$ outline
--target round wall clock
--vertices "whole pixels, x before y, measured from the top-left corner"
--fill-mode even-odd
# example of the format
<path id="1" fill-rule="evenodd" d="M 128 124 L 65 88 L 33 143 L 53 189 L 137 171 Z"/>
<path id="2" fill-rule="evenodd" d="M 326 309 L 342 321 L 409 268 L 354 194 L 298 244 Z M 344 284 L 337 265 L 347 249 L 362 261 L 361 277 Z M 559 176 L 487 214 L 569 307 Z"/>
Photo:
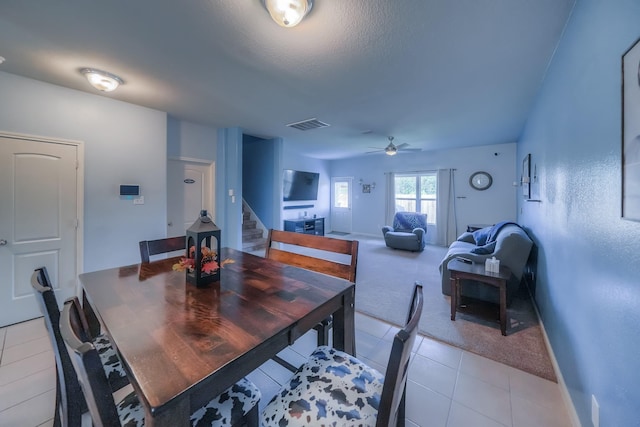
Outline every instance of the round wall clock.
<path id="1" fill-rule="evenodd" d="M 488 189 L 492 184 L 492 176 L 488 173 L 483 171 L 479 171 L 474 173 L 470 176 L 469 183 L 473 189 L 480 190 L 480 191 Z"/>

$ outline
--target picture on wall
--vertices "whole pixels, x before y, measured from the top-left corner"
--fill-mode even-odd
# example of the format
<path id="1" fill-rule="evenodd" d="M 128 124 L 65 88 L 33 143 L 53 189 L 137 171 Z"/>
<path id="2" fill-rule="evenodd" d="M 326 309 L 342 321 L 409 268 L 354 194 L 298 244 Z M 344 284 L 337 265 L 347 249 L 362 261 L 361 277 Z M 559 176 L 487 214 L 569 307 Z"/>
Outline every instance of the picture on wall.
<path id="1" fill-rule="evenodd" d="M 640 38 L 624 54 L 622 58 L 622 217 L 629 220 L 640 221 Z"/>
<path id="2" fill-rule="evenodd" d="M 525 199 L 529 199 L 531 195 L 530 192 L 530 162 L 531 154 L 527 154 L 523 160 L 523 164 L 521 182 L 523 196 Z"/>

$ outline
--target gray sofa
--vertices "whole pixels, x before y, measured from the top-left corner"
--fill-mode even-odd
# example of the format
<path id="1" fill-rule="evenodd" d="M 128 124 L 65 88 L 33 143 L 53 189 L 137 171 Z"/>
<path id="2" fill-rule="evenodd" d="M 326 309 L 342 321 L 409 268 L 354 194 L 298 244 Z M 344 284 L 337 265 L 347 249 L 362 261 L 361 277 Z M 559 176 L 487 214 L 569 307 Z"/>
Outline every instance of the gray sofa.
<path id="1" fill-rule="evenodd" d="M 451 295 L 450 273 L 447 267 L 448 262 L 455 257 L 464 257 L 474 262 L 483 264 L 487 258 L 495 257 L 500 260 L 501 265 L 506 265 L 512 272 L 511 278 L 507 284 L 507 303 L 509 303 L 514 294 L 518 291 L 533 244 L 526 232 L 519 225 L 512 223 L 504 222 L 472 233 L 468 232 L 464 233 L 454 242 L 450 245 L 447 253 L 440 265 L 442 293 L 446 295 Z M 496 288 L 476 282 L 461 280 L 461 295 L 495 303 L 499 303 L 499 296 Z"/>
<path id="2" fill-rule="evenodd" d="M 423 251 L 426 241 L 425 239 L 427 226 L 427 214 L 412 212 L 398 212 L 394 215 L 393 226 L 384 226 L 382 230 L 386 246 L 392 248 L 413 251 Z"/>

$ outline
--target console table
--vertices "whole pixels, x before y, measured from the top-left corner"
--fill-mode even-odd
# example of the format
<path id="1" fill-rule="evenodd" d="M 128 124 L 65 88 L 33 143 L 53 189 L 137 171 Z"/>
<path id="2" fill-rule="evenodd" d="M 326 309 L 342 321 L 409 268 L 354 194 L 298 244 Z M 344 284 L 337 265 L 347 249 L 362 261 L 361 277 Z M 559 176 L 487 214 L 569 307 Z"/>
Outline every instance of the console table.
<path id="1" fill-rule="evenodd" d="M 472 280 L 494 286 L 499 289 L 500 297 L 499 309 L 500 313 L 500 324 L 502 336 L 506 336 L 506 323 L 507 319 L 506 312 L 506 285 L 511 275 L 511 270 L 507 267 L 501 264 L 499 273 L 486 272 L 484 264 L 474 263 L 469 264 L 458 260 L 454 258 L 446 265 L 451 274 L 451 320 L 455 322 L 456 312 L 460 302 L 460 280 L 465 279 Z"/>
<path id="2" fill-rule="evenodd" d="M 306 234 L 310 234 L 315 235 L 324 236 L 324 218 L 302 218 L 304 219 L 290 220 L 284 220 L 284 231 L 288 231 Z"/>

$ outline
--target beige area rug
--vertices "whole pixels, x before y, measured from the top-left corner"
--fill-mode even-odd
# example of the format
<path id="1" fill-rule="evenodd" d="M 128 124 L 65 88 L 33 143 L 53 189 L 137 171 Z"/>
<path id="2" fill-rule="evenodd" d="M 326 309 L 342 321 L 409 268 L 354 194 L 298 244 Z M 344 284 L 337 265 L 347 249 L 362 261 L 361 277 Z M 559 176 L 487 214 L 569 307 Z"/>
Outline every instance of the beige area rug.
<path id="1" fill-rule="evenodd" d="M 506 337 L 501 335 L 496 305 L 468 301 L 467 313 L 458 313 L 455 321 L 450 321 L 450 298 L 442 294 L 438 266 L 446 252 L 446 248 L 428 245 L 423 252 L 417 253 L 387 248 L 382 239 L 357 235 L 349 235 L 340 238 L 360 240 L 356 286 L 356 310 L 396 325 L 404 325 L 414 282 L 419 281 L 423 284 L 424 308 L 420 324 L 420 332 L 427 336 L 552 381 L 557 381 L 543 336 L 541 327 L 528 292 L 525 287 L 507 309 L 508 320 Z"/>

